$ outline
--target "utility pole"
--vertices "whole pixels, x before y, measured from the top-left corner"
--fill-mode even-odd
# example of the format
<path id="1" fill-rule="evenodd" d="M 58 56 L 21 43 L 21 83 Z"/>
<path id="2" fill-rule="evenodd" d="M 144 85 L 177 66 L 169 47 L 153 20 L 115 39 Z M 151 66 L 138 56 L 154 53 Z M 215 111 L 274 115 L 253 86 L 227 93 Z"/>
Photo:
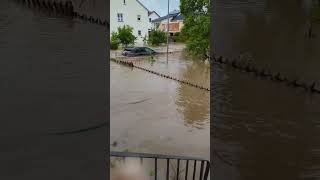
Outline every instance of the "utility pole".
<path id="1" fill-rule="evenodd" d="M 169 17 L 170 19 L 169 12 L 170 14 L 169 10 L 170 6 L 169 7 L 170 1 L 171 0 L 168 0 L 168 13 L 167 17 L 168 15 L 167 20 L 167 64 L 168 62 L 169 45 Z"/>

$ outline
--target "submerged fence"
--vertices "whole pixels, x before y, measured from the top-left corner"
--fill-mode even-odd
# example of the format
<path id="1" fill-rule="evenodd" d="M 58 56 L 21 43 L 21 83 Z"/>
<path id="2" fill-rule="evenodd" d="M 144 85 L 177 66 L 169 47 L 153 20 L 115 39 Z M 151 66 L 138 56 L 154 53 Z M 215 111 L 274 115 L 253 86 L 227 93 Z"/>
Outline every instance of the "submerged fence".
<path id="1" fill-rule="evenodd" d="M 276 82 L 280 82 L 287 85 L 287 86 L 295 88 L 301 88 L 310 93 L 315 93 L 320 94 L 320 90 L 318 87 L 318 83 L 314 80 L 310 85 L 306 82 L 300 81 L 297 79 L 291 79 L 283 75 L 284 73 L 277 72 L 275 73 L 270 70 L 266 68 L 259 68 L 252 64 L 238 61 L 240 60 L 235 59 L 231 60 L 227 58 L 224 58 L 221 56 L 217 58 L 213 58 L 212 62 L 228 66 L 241 71 L 244 72 L 250 73 L 258 77 L 259 77 L 271 80 Z"/>
<path id="2" fill-rule="evenodd" d="M 132 61 L 128 61 L 118 60 L 111 58 L 111 61 L 130 67 L 134 67 L 135 68 L 140 69 L 147 72 L 169 79 L 174 80 L 181 83 L 194 87 L 200 89 L 207 91 L 210 91 L 210 89 L 206 87 L 204 87 L 188 81 L 186 80 L 182 80 L 178 78 L 173 77 L 168 75 L 153 71 L 154 70 L 146 69 L 146 68 L 135 65 Z"/>
<path id="3" fill-rule="evenodd" d="M 124 163 L 126 158 L 138 158 L 140 159 L 140 163 L 143 164 L 145 158 L 146 159 L 152 159 L 154 162 L 154 179 L 157 180 L 158 178 L 159 160 L 163 160 L 166 161 L 166 175 L 165 173 L 166 180 L 169 180 L 170 168 L 170 161 L 176 161 L 177 165 L 176 170 L 176 180 L 179 180 L 181 169 L 182 163 L 185 162 L 185 171 L 184 176 L 183 174 L 185 180 L 192 178 L 192 180 L 207 180 L 209 175 L 210 169 L 210 163 L 208 160 L 200 158 L 181 156 L 174 156 L 155 154 L 140 153 L 122 152 L 116 152 L 112 151 L 111 153 L 110 151 L 110 157 L 119 157 L 124 158 Z M 200 162 L 200 168 L 198 176 L 196 176 L 197 170 L 197 164 L 199 164 Z M 192 162 L 193 166 L 193 169 L 189 168 L 189 167 Z M 192 171 L 191 177 L 188 176 L 190 171 L 191 173 Z"/>

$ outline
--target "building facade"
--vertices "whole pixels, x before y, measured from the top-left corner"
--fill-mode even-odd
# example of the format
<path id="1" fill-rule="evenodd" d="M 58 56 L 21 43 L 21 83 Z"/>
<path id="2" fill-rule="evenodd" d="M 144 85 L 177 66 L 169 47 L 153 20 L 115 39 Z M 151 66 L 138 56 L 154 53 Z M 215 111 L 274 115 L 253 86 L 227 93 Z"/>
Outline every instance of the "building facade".
<path id="1" fill-rule="evenodd" d="M 137 37 L 136 41 L 136 45 L 142 45 L 143 43 L 143 39 L 148 36 L 150 30 L 152 25 L 150 21 L 149 16 L 150 13 L 148 9 L 138 0 L 111 0 L 110 3 L 110 34 L 115 31 L 117 31 L 118 27 L 123 27 L 121 26 L 127 25 L 131 26 L 133 29 L 133 34 Z"/>
<path id="2" fill-rule="evenodd" d="M 175 33 L 180 32 L 184 24 L 183 23 L 183 15 L 178 11 L 176 10 L 169 13 L 169 16 L 168 15 L 158 18 L 152 21 L 153 25 L 153 28 L 157 28 L 163 31 L 166 31 L 167 33 L 167 29 L 168 23 L 167 25 L 168 20 L 168 16 L 169 18 L 169 30 L 170 36 L 173 36 Z"/>
<path id="3" fill-rule="evenodd" d="M 149 11 L 149 21 L 151 25 L 152 23 L 152 21 L 156 19 L 160 18 L 160 14 L 159 16 L 155 11 L 151 11 L 150 13 Z"/>

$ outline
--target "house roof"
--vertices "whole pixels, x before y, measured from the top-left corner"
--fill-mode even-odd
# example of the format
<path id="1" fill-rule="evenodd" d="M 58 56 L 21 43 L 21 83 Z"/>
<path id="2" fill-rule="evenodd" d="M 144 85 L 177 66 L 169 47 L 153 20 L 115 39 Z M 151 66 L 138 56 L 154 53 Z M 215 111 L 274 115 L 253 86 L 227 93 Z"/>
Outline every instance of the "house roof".
<path id="1" fill-rule="evenodd" d="M 184 18 L 183 14 L 179 13 L 178 15 L 172 18 L 172 22 L 173 21 L 183 20 Z"/>
<path id="2" fill-rule="evenodd" d="M 174 10 L 168 13 L 171 14 L 177 14 L 181 12 L 178 10 Z"/>
<path id="3" fill-rule="evenodd" d="M 138 0 L 136 0 L 139 4 L 149 12 L 151 12 Z"/>
<path id="4" fill-rule="evenodd" d="M 183 15 L 179 12 L 181 11 L 175 10 L 168 13 L 170 14 L 156 19 L 151 22 L 157 22 L 161 21 L 165 19 L 171 18 L 172 16 L 172 21 L 181 20 L 183 20 Z"/>
<path id="5" fill-rule="evenodd" d="M 161 16 L 155 11 L 149 11 L 148 14 L 149 17 L 152 13 L 154 13 L 159 17 Z"/>

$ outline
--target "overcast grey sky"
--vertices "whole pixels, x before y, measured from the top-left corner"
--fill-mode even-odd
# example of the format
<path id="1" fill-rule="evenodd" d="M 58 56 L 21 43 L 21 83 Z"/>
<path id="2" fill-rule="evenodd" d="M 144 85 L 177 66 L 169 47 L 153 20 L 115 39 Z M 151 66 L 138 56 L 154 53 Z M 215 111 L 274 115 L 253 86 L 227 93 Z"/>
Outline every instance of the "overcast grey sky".
<path id="1" fill-rule="evenodd" d="M 140 2 L 144 4 L 150 11 L 155 11 L 161 16 L 163 16 L 167 14 L 167 9 L 168 3 L 167 5 L 168 0 L 140 0 Z M 171 11 L 175 9 L 179 9 L 180 1 L 181 0 L 170 0 L 170 11 Z"/>

